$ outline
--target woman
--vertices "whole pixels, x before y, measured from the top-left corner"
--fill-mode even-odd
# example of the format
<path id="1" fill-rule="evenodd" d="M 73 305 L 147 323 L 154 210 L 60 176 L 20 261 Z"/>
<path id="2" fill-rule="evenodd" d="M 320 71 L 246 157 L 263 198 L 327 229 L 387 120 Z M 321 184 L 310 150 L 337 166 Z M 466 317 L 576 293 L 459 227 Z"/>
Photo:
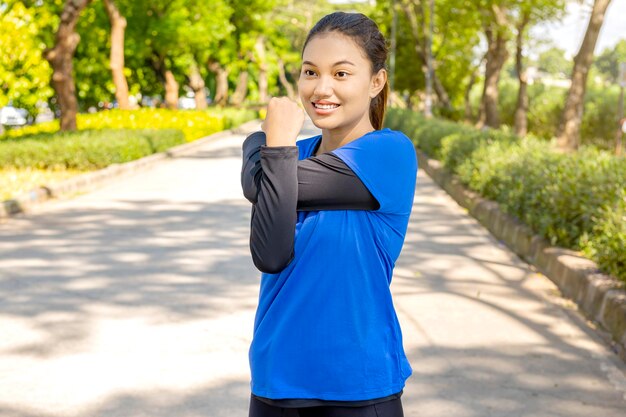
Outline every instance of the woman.
<path id="1" fill-rule="evenodd" d="M 413 203 L 417 169 L 416 153 L 411 141 L 402 133 L 382 127 L 388 90 L 386 68 L 387 49 L 384 38 L 374 22 L 360 13 L 335 12 L 322 18 L 311 30 L 304 44 L 298 90 L 303 107 L 323 134 L 295 142 L 304 120 L 303 110 L 287 97 L 271 98 L 261 131 L 249 135 L 243 143 L 242 187 L 246 197 L 252 204 L 250 246 L 254 265 L 262 271 L 259 302 L 249 354 L 252 379 L 249 417 L 292 416 L 403 416 L 401 397 L 405 382 L 413 372 L 402 347 L 402 338 L 389 287 L 395 262 L 401 251 Z"/>

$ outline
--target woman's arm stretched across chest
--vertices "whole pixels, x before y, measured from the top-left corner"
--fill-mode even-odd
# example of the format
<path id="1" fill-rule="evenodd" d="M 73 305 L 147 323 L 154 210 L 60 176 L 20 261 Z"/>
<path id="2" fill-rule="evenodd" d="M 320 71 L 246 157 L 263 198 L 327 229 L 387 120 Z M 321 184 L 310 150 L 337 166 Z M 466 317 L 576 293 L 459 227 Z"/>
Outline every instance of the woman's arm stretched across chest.
<path id="1" fill-rule="evenodd" d="M 294 259 L 294 235 L 297 218 L 297 211 L 316 210 L 378 210 L 379 204 L 362 182 L 347 165 L 337 157 L 329 153 L 299 161 L 299 150 L 298 146 L 284 146 L 270 147 L 265 145 L 265 136 L 263 132 L 256 132 L 246 138 L 242 147 L 243 159 L 241 178 L 244 195 L 252 204 L 250 246 L 254 264 L 260 271 L 268 273 L 278 273 Z"/>
<path id="2" fill-rule="evenodd" d="M 297 211 L 327 210 L 375 210 L 379 208 L 378 202 L 359 178 L 341 159 L 332 153 L 328 153 L 299 160 L 297 151 L 295 155 L 297 166 Z M 263 173 L 261 161 L 261 147 L 265 146 L 265 132 L 259 131 L 249 135 L 242 145 L 243 163 L 241 174 L 241 182 L 244 196 L 252 203 L 256 204 L 258 198 L 259 186 Z M 287 165 L 271 162 L 274 171 L 283 171 Z M 290 174 L 285 170 L 284 175 Z M 297 145 L 292 148 L 297 149 Z"/>

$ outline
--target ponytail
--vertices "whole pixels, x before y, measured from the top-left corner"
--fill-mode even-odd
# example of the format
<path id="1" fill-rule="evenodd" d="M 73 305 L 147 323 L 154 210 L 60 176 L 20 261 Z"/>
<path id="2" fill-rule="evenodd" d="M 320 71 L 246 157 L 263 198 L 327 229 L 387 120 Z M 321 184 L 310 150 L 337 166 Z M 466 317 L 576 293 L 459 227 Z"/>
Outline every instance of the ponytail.
<path id="1" fill-rule="evenodd" d="M 385 85 L 378 95 L 372 99 L 370 103 L 369 114 L 370 120 L 375 130 L 381 130 L 383 126 L 386 109 L 387 99 L 389 91 L 389 84 L 386 80 Z"/>

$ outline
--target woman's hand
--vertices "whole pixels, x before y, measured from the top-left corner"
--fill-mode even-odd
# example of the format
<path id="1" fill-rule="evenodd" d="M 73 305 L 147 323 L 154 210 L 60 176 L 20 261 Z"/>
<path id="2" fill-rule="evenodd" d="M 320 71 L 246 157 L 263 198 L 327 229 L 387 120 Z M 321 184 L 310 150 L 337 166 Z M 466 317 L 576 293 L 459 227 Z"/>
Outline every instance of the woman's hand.
<path id="1" fill-rule="evenodd" d="M 266 146 L 296 146 L 296 139 L 304 123 L 304 110 L 294 101 L 286 97 L 272 97 L 268 104 L 266 117 L 262 124 L 262 129 L 266 135 Z"/>

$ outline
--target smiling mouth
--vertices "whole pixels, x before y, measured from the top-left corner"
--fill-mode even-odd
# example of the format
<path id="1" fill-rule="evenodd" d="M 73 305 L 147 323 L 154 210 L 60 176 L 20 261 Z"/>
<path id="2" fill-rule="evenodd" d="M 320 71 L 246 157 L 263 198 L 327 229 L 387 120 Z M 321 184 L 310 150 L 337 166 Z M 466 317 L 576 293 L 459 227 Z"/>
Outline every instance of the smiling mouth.
<path id="1" fill-rule="evenodd" d="M 312 103 L 315 108 L 320 109 L 327 110 L 336 108 L 340 106 L 341 105 L 335 104 L 322 104 Z"/>

